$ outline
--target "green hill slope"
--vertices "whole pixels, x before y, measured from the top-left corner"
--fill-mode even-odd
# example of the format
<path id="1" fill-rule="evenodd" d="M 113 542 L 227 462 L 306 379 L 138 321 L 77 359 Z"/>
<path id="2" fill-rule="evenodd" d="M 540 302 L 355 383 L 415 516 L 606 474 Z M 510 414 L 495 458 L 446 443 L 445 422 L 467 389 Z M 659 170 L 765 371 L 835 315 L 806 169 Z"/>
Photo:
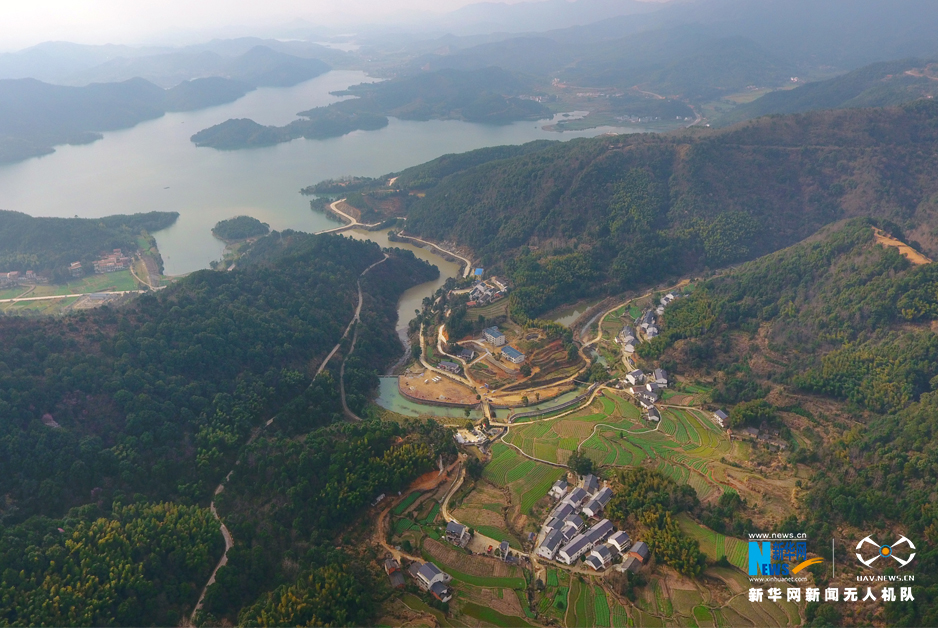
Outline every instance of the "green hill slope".
<path id="1" fill-rule="evenodd" d="M 765 115 L 797 113 L 814 110 L 853 107 L 880 107 L 897 105 L 917 99 L 938 96 L 938 77 L 935 73 L 935 65 L 917 58 L 897 61 L 873 64 L 832 79 L 809 84 L 789 91 L 771 92 L 752 102 L 738 107 L 718 119 L 715 124 L 720 127 Z"/>
<path id="2" fill-rule="evenodd" d="M 137 250 L 136 238 L 141 231 L 156 232 L 173 224 L 178 217 L 177 212 L 153 212 L 142 214 L 110 216 L 98 219 L 60 218 L 36 218 L 18 212 L 0 211 L 0 272 L 31 270 L 58 283 L 69 278 L 69 264 L 79 260 L 86 270 L 91 269 L 93 261 L 100 258 L 101 254 L 119 247 L 129 253 Z"/>
<path id="3" fill-rule="evenodd" d="M 932 174 L 938 161 L 938 103 L 923 101 L 898 108 L 830 111 L 758 120 L 724 131 L 703 130 L 667 135 L 633 135 L 534 145 L 523 155 L 487 161 L 461 157 L 465 166 L 441 170 L 442 163 L 458 164 L 451 156 L 401 172 L 395 186 L 406 194 L 407 232 L 440 240 L 454 240 L 472 248 L 486 267 L 495 266 L 508 273 L 517 288 L 511 298 L 516 315 L 535 316 L 560 303 L 599 291 L 616 291 L 655 282 L 695 270 L 718 267 L 766 254 L 805 238 L 824 225 L 844 217 L 872 215 L 898 223 L 932 254 L 938 248 L 930 206 L 938 188 L 938 180 Z"/>
<path id="4" fill-rule="evenodd" d="M 816 473 L 806 486 L 804 520 L 787 523 L 806 531 L 810 539 L 848 538 L 861 539 L 872 528 L 901 529 L 911 540 L 928 539 L 938 520 L 933 491 L 938 468 L 934 445 L 938 430 L 938 341 L 931 327 L 938 318 L 938 264 L 913 265 L 895 249 L 877 244 L 869 221 L 856 219 L 790 248 L 749 263 L 699 286 L 692 296 L 680 300 L 664 311 L 662 336 L 640 348 L 648 363 L 665 362 L 685 374 L 707 372 L 715 381 L 714 400 L 727 408 L 744 401 L 737 408 L 761 409 L 770 417 L 782 409 L 792 413 L 786 421 L 809 446 L 794 446 L 787 462 L 810 465 Z M 921 552 L 916 559 L 916 606 L 886 610 L 885 624 L 931 625 L 936 621 L 934 601 L 938 595 L 935 552 Z M 848 552 L 836 570 L 856 566 Z"/>

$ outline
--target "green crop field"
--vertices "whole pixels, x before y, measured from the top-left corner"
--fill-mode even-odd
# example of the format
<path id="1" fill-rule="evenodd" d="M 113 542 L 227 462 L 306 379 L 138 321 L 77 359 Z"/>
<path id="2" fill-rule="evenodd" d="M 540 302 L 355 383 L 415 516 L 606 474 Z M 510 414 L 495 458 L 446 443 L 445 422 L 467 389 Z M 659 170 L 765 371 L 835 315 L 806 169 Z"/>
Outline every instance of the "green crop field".
<path id="1" fill-rule="evenodd" d="M 530 474 L 515 484 L 521 484 L 518 491 L 520 495 L 520 508 L 523 513 L 529 513 L 535 503 L 547 494 L 554 482 L 565 473 L 564 469 L 548 466 L 537 462 L 535 470 Z M 513 495 L 515 491 L 514 483 L 511 487 Z"/>
<path id="2" fill-rule="evenodd" d="M 437 516 L 439 512 L 441 505 L 438 501 L 433 506 L 428 514 L 420 521 L 424 524 L 428 525 L 433 523 Z"/>
<path id="3" fill-rule="evenodd" d="M 417 490 L 409 495 L 402 501 L 398 505 L 393 508 L 392 513 L 396 515 L 400 515 L 418 499 L 422 493 Z"/>
<path id="4" fill-rule="evenodd" d="M 558 574 L 556 569 L 549 569 L 546 576 L 547 580 L 546 585 L 549 586 L 555 586 L 553 587 L 559 586 Z"/>
<path id="5" fill-rule="evenodd" d="M 594 587 L 593 594 L 593 600 L 595 623 L 594 625 L 606 628 L 611 627 L 611 620 L 610 611 L 605 594 L 602 589 L 598 587 Z"/>
<path id="6" fill-rule="evenodd" d="M 396 521 L 393 526 L 393 531 L 395 535 L 399 535 L 403 533 L 416 525 L 410 520 L 406 518 L 403 518 Z"/>
<path id="7" fill-rule="evenodd" d="M 553 606 L 558 609 L 566 609 L 568 605 L 568 599 L 569 587 L 559 587 L 557 594 L 554 599 Z"/>
<path id="8" fill-rule="evenodd" d="M 524 461 L 508 470 L 506 474 L 506 482 L 511 483 L 526 477 L 535 469 L 537 463 L 530 460 L 524 460 Z"/>
<path id="9" fill-rule="evenodd" d="M 485 525 L 480 525 L 478 526 L 474 526 L 474 530 L 482 534 L 498 541 L 508 541 L 510 546 L 520 550 L 521 544 L 513 535 L 502 529 L 497 527 Z"/>
<path id="10" fill-rule="evenodd" d="M 680 528 L 689 536 L 699 541 L 701 551 L 714 561 L 718 560 L 721 555 L 725 555 L 728 561 L 742 571 L 748 570 L 748 546 L 746 542 L 732 537 L 727 537 L 708 528 L 692 520 L 683 513 L 677 517 Z"/>
<path id="11" fill-rule="evenodd" d="M 628 628 L 633 625 L 625 608 L 616 602 L 611 609 L 611 624 L 613 628 Z"/>
<path id="12" fill-rule="evenodd" d="M 524 577 L 506 577 L 476 576 L 462 573 L 451 565 L 446 564 L 424 552 L 422 557 L 426 560 L 435 564 L 442 570 L 451 575 L 454 580 L 478 587 L 493 588 L 523 589 L 527 586 Z"/>
<path id="13" fill-rule="evenodd" d="M 492 448 L 493 459 L 488 463 L 483 471 L 483 478 L 498 485 L 506 485 L 506 476 L 509 471 L 524 460 L 514 449 L 501 443 L 495 443 Z"/>

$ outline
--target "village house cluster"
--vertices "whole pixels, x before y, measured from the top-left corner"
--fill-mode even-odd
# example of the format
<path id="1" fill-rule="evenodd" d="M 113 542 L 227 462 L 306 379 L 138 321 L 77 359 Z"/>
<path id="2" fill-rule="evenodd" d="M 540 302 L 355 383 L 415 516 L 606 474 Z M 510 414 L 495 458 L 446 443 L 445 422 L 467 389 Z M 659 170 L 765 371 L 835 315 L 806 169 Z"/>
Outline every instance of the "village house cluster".
<path id="1" fill-rule="evenodd" d="M 647 545 L 640 541 L 633 545 L 629 536 L 625 531 L 616 531 L 609 519 L 599 518 L 613 496 L 612 488 L 602 485 L 597 477 L 590 474 L 580 478 L 579 486 L 570 487 L 566 479 L 559 479 L 548 492 L 549 496 L 557 500 L 540 532 L 540 539 L 536 552 L 542 558 L 570 566 L 585 556 L 583 562 L 595 571 L 604 571 L 621 555 L 623 562 L 617 569 L 636 571 L 648 561 L 649 553 Z"/>
<path id="2" fill-rule="evenodd" d="M 789 444 L 780 438 L 779 430 L 763 425 L 762 429 L 754 427 L 743 427 L 735 430 L 730 435 L 731 440 L 736 439 L 747 439 L 760 442 L 778 449 L 787 449 Z M 711 418 L 715 424 L 722 428 L 729 428 L 729 416 L 724 410 L 719 409 L 712 413 Z"/>
<path id="3" fill-rule="evenodd" d="M 28 270 L 24 273 L 16 271 L 0 273 L 0 288 L 5 288 L 20 285 L 28 285 L 45 284 L 49 282 L 49 278 L 38 275 L 33 270 Z"/>
<path id="4" fill-rule="evenodd" d="M 473 285 L 469 292 L 469 298 L 468 307 L 481 307 L 499 300 L 507 295 L 509 286 L 495 276 L 486 280 L 481 280 L 483 269 L 475 269 L 475 275 L 478 279 Z"/>
<path id="5" fill-rule="evenodd" d="M 636 329 L 640 330 L 646 339 L 651 339 L 659 335 L 659 329 L 657 325 L 657 318 L 661 316 L 667 307 L 681 296 L 670 291 L 660 299 L 659 304 L 655 309 L 647 308 L 635 322 L 635 327 L 626 323 L 614 340 L 619 344 L 623 353 L 627 357 L 635 352 L 640 341 Z"/>
<path id="6" fill-rule="evenodd" d="M 502 347 L 501 354 L 505 359 L 514 364 L 521 364 L 525 361 L 526 356 L 515 348 L 506 344 L 506 336 L 499 330 L 497 326 L 493 326 L 483 330 L 483 339 L 494 347 Z"/>
<path id="7" fill-rule="evenodd" d="M 626 389 L 645 411 L 647 420 L 656 422 L 661 420 L 661 413 L 655 405 L 659 400 L 662 391 L 668 387 L 668 373 L 664 369 L 658 368 L 647 374 L 639 369 L 634 370 L 627 374 L 620 382 L 619 386 Z"/>
<path id="8" fill-rule="evenodd" d="M 127 268 L 131 265 L 132 259 L 123 254 L 122 249 L 114 249 L 111 253 L 105 255 L 99 259 L 93 262 L 94 270 L 95 274 L 101 274 L 119 271 Z"/>

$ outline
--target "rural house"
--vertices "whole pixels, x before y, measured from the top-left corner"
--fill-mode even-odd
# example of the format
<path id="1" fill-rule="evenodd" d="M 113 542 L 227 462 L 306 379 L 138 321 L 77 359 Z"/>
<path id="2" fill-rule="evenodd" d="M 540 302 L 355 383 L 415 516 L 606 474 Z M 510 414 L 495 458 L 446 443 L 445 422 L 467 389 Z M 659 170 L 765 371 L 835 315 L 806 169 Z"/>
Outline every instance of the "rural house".
<path id="1" fill-rule="evenodd" d="M 484 330 L 483 333 L 484 339 L 496 347 L 505 345 L 506 341 L 504 334 L 500 332 L 497 326 L 492 326 Z"/>
<path id="2" fill-rule="evenodd" d="M 520 364 L 524 362 L 526 356 L 522 353 L 513 347 L 509 346 L 505 346 L 502 351 L 502 356 L 506 358 L 510 362 L 516 364 Z"/>
<path id="3" fill-rule="evenodd" d="M 454 521 L 450 521 L 446 527 L 446 539 L 451 543 L 462 548 L 468 544 L 471 536 L 466 526 Z"/>
<path id="4" fill-rule="evenodd" d="M 619 552 L 622 553 L 630 547 L 631 541 L 628 533 L 620 530 L 609 537 L 607 542 Z"/>
<path id="5" fill-rule="evenodd" d="M 612 561 L 612 554 L 608 546 L 604 544 L 594 548 L 585 561 L 588 566 L 597 571 L 604 569 Z"/>
<path id="6" fill-rule="evenodd" d="M 553 530 L 547 534 L 537 550 L 537 554 L 542 557 L 549 560 L 553 560 L 561 544 L 565 539 L 559 530 Z"/>
<path id="7" fill-rule="evenodd" d="M 721 409 L 713 413 L 713 418 L 715 423 L 721 427 L 726 427 L 728 420 L 728 415 Z"/>
<path id="8" fill-rule="evenodd" d="M 639 560 L 642 564 L 646 563 L 650 555 L 647 545 L 642 541 L 638 541 L 630 549 L 629 555 Z"/>
<path id="9" fill-rule="evenodd" d="M 551 488 L 549 492 L 550 496 L 558 500 L 562 498 L 566 492 L 568 485 L 566 479 L 561 478 L 556 481 Z"/>

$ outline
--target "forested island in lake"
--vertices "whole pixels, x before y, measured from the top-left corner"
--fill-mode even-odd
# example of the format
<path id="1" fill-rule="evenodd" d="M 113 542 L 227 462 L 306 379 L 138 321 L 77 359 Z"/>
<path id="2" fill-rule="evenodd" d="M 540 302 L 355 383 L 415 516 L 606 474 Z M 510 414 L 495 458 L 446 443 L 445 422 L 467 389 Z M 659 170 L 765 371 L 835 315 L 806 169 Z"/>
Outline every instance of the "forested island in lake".
<path id="1" fill-rule="evenodd" d="M 270 231 L 269 225 L 249 216 L 238 216 L 233 218 L 220 221 L 216 224 L 212 230 L 212 234 L 216 237 L 227 242 L 240 240 L 267 235 Z"/>
<path id="2" fill-rule="evenodd" d="M 248 119 L 232 119 L 194 134 L 191 139 L 198 146 L 228 150 L 277 144 L 299 138 L 322 139 L 341 136 L 356 130 L 377 130 L 387 125 L 389 116 L 410 120 L 452 119 L 493 124 L 503 124 L 519 120 L 537 120 L 550 116 L 550 110 L 538 101 L 518 98 L 537 89 L 535 82 L 510 72 L 492 67 L 472 71 L 444 70 L 354 86 L 335 95 L 357 97 L 299 113 L 301 118 L 283 127 L 265 126 Z"/>

